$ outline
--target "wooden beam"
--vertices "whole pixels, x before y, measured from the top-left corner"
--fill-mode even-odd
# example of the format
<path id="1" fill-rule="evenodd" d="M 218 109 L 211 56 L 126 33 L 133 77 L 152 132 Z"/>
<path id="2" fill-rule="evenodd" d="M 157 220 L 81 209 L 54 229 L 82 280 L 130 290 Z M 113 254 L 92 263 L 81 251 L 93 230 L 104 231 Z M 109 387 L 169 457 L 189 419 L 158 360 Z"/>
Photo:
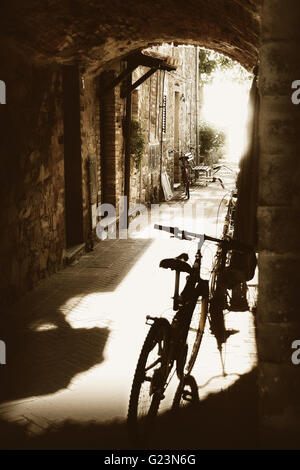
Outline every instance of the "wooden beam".
<path id="1" fill-rule="evenodd" d="M 157 71 L 157 68 L 152 68 L 147 72 L 139 79 L 133 84 L 130 86 L 126 86 L 128 87 L 123 90 L 125 91 L 122 91 L 121 96 L 123 98 L 129 94 L 131 94 L 133 90 L 137 88 L 139 86 L 152 75 Z"/>
<path id="2" fill-rule="evenodd" d="M 127 93 L 131 93 L 134 89 L 142 83 L 154 73 L 159 69 L 163 70 L 170 71 L 176 70 L 176 67 L 171 65 L 165 64 L 163 59 L 147 56 L 140 54 L 135 54 L 128 58 L 127 64 L 127 68 L 120 73 L 111 83 L 102 90 L 99 91 L 102 96 L 109 91 L 117 86 L 121 82 L 127 78 L 138 66 L 143 66 L 150 67 L 150 70 L 140 79 L 128 89 L 121 93 L 121 97 L 126 97 Z"/>
<path id="3" fill-rule="evenodd" d="M 129 65 L 128 65 L 126 69 L 119 74 L 113 81 L 102 90 L 100 90 L 100 94 L 103 95 L 114 88 L 122 81 L 132 73 L 134 69 L 139 65 L 133 63 Z"/>

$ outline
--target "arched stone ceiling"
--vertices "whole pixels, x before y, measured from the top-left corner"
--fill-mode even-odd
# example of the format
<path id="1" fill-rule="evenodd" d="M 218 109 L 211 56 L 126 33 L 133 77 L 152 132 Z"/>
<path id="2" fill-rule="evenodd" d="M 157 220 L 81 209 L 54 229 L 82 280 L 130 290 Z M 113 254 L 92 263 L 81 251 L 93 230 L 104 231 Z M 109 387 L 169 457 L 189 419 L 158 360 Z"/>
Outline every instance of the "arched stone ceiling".
<path id="1" fill-rule="evenodd" d="M 29 54 L 37 60 L 67 62 L 77 60 L 91 69 L 102 67 L 110 61 L 123 56 L 135 49 L 164 42 L 176 42 L 182 44 L 198 44 L 218 51 L 228 55 L 249 69 L 256 63 L 258 52 L 260 33 L 260 14 L 261 0 L 81 0 L 10 0 L 1 6 L 0 36 L 13 40 Z"/>

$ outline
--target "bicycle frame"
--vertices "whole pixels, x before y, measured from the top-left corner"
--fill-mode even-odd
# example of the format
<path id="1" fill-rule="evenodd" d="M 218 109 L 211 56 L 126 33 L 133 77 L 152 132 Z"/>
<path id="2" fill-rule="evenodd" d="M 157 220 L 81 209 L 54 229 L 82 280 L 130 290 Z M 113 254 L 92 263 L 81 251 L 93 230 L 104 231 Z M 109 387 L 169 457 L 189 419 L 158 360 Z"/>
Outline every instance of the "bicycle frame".
<path id="1" fill-rule="evenodd" d="M 175 276 L 175 286 L 173 302 L 173 310 L 176 312 L 171 323 L 169 338 L 167 342 L 166 361 L 163 367 L 163 376 L 162 378 L 164 385 L 173 367 L 175 361 L 179 361 L 184 358 L 180 355 L 184 354 L 184 349 L 186 342 L 192 317 L 197 301 L 200 296 L 208 298 L 209 289 L 207 280 L 203 280 L 200 275 L 201 265 L 201 248 L 204 241 L 201 237 L 199 241 L 192 270 L 180 295 L 179 296 L 180 271 L 176 271 Z M 151 324 L 150 321 L 156 321 L 159 319 L 147 316 L 146 324 Z M 195 234 L 188 232 L 182 233 L 184 238 L 190 237 Z M 172 231 L 177 237 L 182 232 Z"/>
<path id="2" fill-rule="evenodd" d="M 224 237 L 220 239 L 203 234 L 199 234 L 178 229 L 178 227 L 174 227 L 164 226 L 156 224 L 154 228 L 165 231 L 171 234 L 176 238 L 183 240 L 187 240 L 198 239 L 198 246 L 195 259 L 190 276 L 187 280 L 186 284 L 180 296 L 178 292 L 180 273 L 176 273 L 174 300 L 173 310 L 178 310 L 173 320 L 182 322 L 180 325 L 183 332 L 182 339 L 186 340 L 191 319 L 197 300 L 200 295 L 209 297 L 209 282 L 201 279 L 200 273 L 201 265 L 201 249 L 204 241 L 212 241 L 218 243 L 221 257 L 220 266 L 221 271 L 225 267 L 227 252 L 233 248 L 245 252 L 253 248 L 229 238 Z M 219 297 L 224 296 L 224 287 L 219 283 L 217 278 L 216 283 L 217 286 L 216 291 Z M 199 292 L 196 292 L 196 285 L 200 287 Z M 178 304 L 180 299 L 183 301 L 182 305 Z M 227 224 L 231 223 L 228 219 Z"/>

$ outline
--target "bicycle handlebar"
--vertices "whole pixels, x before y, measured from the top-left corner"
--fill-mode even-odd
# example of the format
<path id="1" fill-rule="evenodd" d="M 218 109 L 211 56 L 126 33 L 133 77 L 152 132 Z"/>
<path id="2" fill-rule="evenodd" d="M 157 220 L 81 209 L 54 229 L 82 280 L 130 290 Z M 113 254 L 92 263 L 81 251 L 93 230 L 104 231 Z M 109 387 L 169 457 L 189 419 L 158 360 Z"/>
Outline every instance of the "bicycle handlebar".
<path id="1" fill-rule="evenodd" d="M 199 238 L 199 244 L 202 246 L 205 241 L 211 241 L 219 244 L 226 245 L 228 250 L 233 249 L 244 252 L 248 252 L 253 250 L 252 246 L 230 239 L 222 239 L 209 236 L 205 234 L 199 234 L 180 229 L 178 227 L 162 226 L 164 225 L 155 224 L 154 227 L 156 229 L 167 232 L 174 235 L 177 238 L 183 240 L 190 240 L 193 238 Z"/>

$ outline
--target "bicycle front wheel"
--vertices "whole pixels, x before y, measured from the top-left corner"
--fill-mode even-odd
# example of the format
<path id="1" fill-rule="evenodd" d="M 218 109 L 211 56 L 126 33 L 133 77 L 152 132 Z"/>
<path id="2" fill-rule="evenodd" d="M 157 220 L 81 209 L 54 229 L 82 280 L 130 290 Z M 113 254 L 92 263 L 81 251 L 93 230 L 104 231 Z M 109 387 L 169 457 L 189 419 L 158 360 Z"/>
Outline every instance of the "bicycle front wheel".
<path id="1" fill-rule="evenodd" d="M 183 408 L 189 406 L 194 406 L 199 404 L 199 398 L 198 387 L 196 382 L 193 376 L 189 375 L 183 377 L 183 378 L 180 382 L 176 391 L 172 405 L 173 412 L 179 408 Z"/>
<path id="2" fill-rule="evenodd" d="M 163 395 L 165 385 L 167 378 L 167 358 L 168 354 L 170 326 L 167 320 L 163 319 L 157 319 L 151 327 L 146 338 L 140 354 L 135 373 L 132 386 L 129 404 L 127 421 L 129 429 L 130 436 L 136 443 L 140 444 L 147 441 L 149 434 L 153 428 L 154 423 Z"/>
<path id="3" fill-rule="evenodd" d="M 184 370 L 184 375 L 189 375 L 193 368 L 198 354 L 204 332 L 208 309 L 208 297 L 200 297 L 195 307 L 189 328 L 187 339 L 187 355 Z"/>

